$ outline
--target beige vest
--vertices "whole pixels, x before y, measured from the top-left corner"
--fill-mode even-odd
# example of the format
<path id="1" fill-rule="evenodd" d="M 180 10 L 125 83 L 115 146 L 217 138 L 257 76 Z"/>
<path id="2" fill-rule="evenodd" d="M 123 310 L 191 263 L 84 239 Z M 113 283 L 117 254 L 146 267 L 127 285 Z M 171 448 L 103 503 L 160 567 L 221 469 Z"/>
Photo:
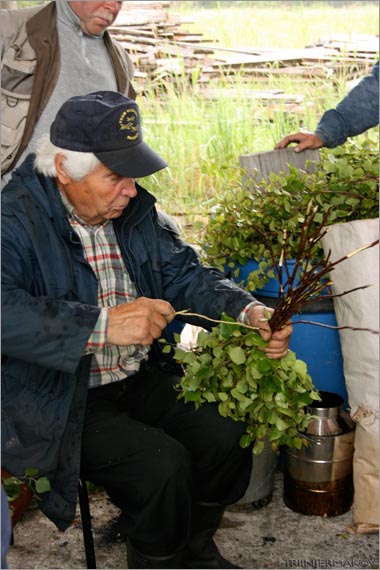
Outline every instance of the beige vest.
<path id="1" fill-rule="evenodd" d="M 3 174 L 11 170 L 29 142 L 35 124 L 38 120 L 54 88 L 59 74 L 60 62 L 55 2 L 18 10 L 1 10 L 2 57 L 1 68 L 1 169 Z M 119 91 L 134 99 L 136 94 L 131 83 L 134 70 L 132 62 L 123 48 L 105 32 L 104 40 L 111 59 Z"/>
<path id="2" fill-rule="evenodd" d="M 26 29 L 26 22 L 36 13 L 41 10 L 41 6 L 31 8 L 11 11 L 1 10 L 1 30 L 3 41 L 3 55 L 1 65 L 1 168 L 3 173 L 9 169 L 20 146 L 26 123 L 30 102 L 36 65 L 36 55 L 28 40 Z"/>

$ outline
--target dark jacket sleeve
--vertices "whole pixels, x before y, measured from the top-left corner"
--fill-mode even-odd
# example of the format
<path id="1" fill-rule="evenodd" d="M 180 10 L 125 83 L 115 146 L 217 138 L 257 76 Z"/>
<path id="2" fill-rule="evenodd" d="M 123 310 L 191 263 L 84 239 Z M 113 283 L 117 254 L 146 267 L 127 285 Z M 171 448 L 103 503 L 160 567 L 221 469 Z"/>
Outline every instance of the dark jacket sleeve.
<path id="1" fill-rule="evenodd" d="M 358 135 L 375 126 L 379 123 L 379 62 L 377 62 L 373 68 L 371 73 L 363 78 L 334 109 L 326 111 L 319 122 L 315 132 L 328 148 L 333 148 L 342 144 L 350 137 Z"/>
<path id="2" fill-rule="evenodd" d="M 162 282 L 166 300 L 172 304 L 176 311 L 187 310 L 215 319 L 220 319 L 222 312 L 226 313 L 236 319 L 245 306 L 255 300 L 251 294 L 237 286 L 234 282 L 227 278 L 216 268 L 204 266 L 201 262 L 199 255 L 195 249 L 181 239 L 175 228 L 169 220 L 160 216 L 158 224 L 158 238 L 162 262 Z M 213 325 L 209 321 L 184 317 L 185 321 L 208 328 Z"/>
<path id="3" fill-rule="evenodd" d="M 35 212 L 35 226 L 28 228 L 26 218 L 20 218 L 3 205 L 1 231 L 2 229 L 2 354 L 14 358 L 48 368 L 73 373 L 77 368 L 87 341 L 96 323 L 99 313 L 99 308 L 79 301 L 73 294 L 72 272 L 67 256 L 61 256 L 60 243 L 54 233 L 50 235 L 46 226 L 38 216 L 38 208 Z M 33 221 L 33 215 L 28 220 Z"/>

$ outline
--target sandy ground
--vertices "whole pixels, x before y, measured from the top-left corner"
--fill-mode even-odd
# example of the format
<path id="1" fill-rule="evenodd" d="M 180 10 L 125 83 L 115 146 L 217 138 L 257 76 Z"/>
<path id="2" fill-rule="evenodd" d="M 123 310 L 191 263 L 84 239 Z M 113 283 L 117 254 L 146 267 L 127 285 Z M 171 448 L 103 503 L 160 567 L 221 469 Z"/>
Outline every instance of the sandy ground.
<path id="1" fill-rule="evenodd" d="M 276 472 L 272 501 L 262 509 L 253 509 L 252 504 L 233 506 L 227 510 L 216 536 L 217 543 L 222 553 L 233 562 L 246 569 L 285 568 L 347 568 L 372 569 L 379 568 L 379 538 L 377 534 L 353 534 L 347 531 L 352 522 L 352 511 L 335 517 L 308 516 L 297 513 L 286 507 L 283 501 L 283 480 L 281 472 Z M 59 531 L 39 510 L 27 511 L 15 529 L 14 542 L 8 556 L 8 564 L 10 569 L 67 569 L 86 568 L 79 511 L 75 524 L 65 532 Z M 92 517 L 98 569 L 127 569 L 124 542 L 109 539 L 118 511 L 108 500 L 103 492 L 99 491 L 90 495 L 90 506 Z"/>

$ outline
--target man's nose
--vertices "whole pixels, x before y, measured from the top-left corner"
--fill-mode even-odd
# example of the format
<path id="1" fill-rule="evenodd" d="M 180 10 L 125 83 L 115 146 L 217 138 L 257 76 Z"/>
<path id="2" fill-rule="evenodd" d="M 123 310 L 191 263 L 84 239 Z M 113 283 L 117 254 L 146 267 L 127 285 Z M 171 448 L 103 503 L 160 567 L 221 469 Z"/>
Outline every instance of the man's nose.
<path id="1" fill-rule="evenodd" d="M 136 196 L 137 192 L 135 184 L 135 180 L 132 178 L 123 178 L 120 182 L 120 190 L 122 194 L 131 198 Z"/>

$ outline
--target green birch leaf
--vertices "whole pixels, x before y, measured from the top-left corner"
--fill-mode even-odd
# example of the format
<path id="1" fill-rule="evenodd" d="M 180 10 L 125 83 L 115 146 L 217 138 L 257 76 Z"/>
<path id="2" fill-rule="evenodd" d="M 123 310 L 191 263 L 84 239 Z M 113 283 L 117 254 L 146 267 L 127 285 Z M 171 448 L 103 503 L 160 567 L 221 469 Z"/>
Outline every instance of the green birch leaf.
<path id="1" fill-rule="evenodd" d="M 224 392 L 218 392 L 218 394 L 217 395 L 220 401 L 223 402 L 228 400 L 228 395 Z"/>
<path id="2" fill-rule="evenodd" d="M 320 395 L 317 391 L 314 390 L 310 392 L 310 396 L 312 400 L 317 400 L 317 401 L 321 400 L 321 396 Z"/>
<path id="3" fill-rule="evenodd" d="M 240 445 L 242 448 L 246 448 L 250 446 L 252 442 L 251 439 L 248 434 L 246 434 L 242 436 L 240 440 Z"/>
<path id="4" fill-rule="evenodd" d="M 217 346 L 213 348 L 213 351 L 214 357 L 219 359 L 223 358 L 224 354 L 224 352 L 222 348 L 218 346 Z"/>
<path id="5" fill-rule="evenodd" d="M 236 388 L 240 393 L 244 394 L 246 393 L 248 389 L 248 385 L 247 383 L 243 381 L 239 381 L 236 386 Z"/>
<path id="6" fill-rule="evenodd" d="M 294 364 L 294 367 L 295 371 L 299 377 L 300 376 L 303 380 L 306 377 L 307 373 L 307 366 L 305 362 L 301 360 L 297 359 Z"/>
<path id="7" fill-rule="evenodd" d="M 237 388 L 232 388 L 230 392 L 231 396 L 232 396 L 237 400 L 242 402 L 246 399 L 244 395 L 239 392 Z"/>
<path id="8" fill-rule="evenodd" d="M 223 388 L 227 388 L 227 389 L 232 387 L 234 383 L 232 374 L 228 373 L 224 376 L 222 376 L 221 383 L 221 387 Z"/>
<path id="9" fill-rule="evenodd" d="M 214 394 L 212 392 L 208 391 L 204 392 L 203 393 L 203 397 L 207 402 L 212 403 L 216 402 L 216 398 Z"/>
<path id="10" fill-rule="evenodd" d="M 253 447 L 253 452 L 255 455 L 259 455 L 263 450 L 265 445 L 263 441 L 257 440 L 256 440 Z"/>
<path id="11" fill-rule="evenodd" d="M 191 364 L 197 361 L 197 356 L 192 352 L 186 352 L 183 357 L 181 361 L 185 364 Z"/>
<path id="12" fill-rule="evenodd" d="M 30 468 L 25 469 L 24 473 L 26 477 L 35 477 L 38 473 L 38 469 L 30 467 Z"/>
<path id="13" fill-rule="evenodd" d="M 275 422 L 276 427 L 279 431 L 283 431 L 287 429 L 289 427 L 289 423 L 284 421 L 283 419 L 279 418 L 277 418 L 277 419 Z"/>
<path id="14" fill-rule="evenodd" d="M 229 348 L 228 353 L 231 359 L 235 364 L 240 365 L 244 363 L 246 359 L 245 353 L 241 347 L 232 347 L 234 348 Z"/>
<path id="15" fill-rule="evenodd" d="M 225 417 L 228 415 L 229 409 L 229 402 L 227 401 L 223 402 L 220 402 L 218 406 L 218 410 L 220 415 L 224 417 Z"/>
<path id="16" fill-rule="evenodd" d="M 37 479 L 35 483 L 35 488 L 36 492 L 40 494 L 51 490 L 51 488 L 49 480 L 45 477 L 40 477 L 42 478 Z"/>
<path id="17" fill-rule="evenodd" d="M 201 394 L 200 390 L 194 390 L 196 391 L 188 390 L 184 392 L 184 398 L 186 402 L 191 401 L 196 401 L 200 399 L 201 395 Z"/>

